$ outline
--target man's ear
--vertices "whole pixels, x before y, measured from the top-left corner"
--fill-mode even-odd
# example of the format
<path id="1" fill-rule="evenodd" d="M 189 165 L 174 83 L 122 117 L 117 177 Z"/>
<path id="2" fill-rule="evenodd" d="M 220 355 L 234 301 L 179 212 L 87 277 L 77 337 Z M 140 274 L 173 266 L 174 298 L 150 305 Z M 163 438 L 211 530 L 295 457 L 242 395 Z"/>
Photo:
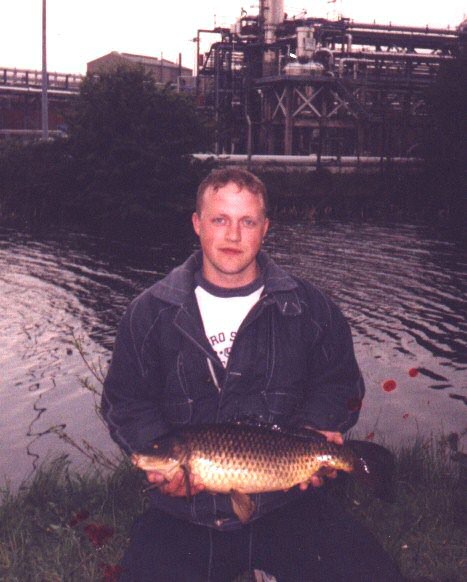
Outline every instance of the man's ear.
<path id="1" fill-rule="evenodd" d="M 197 213 L 198 212 L 194 212 L 192 215 L 192 222 L 195 233 L 199 236 L 200 226 L 200 218 Z"/>

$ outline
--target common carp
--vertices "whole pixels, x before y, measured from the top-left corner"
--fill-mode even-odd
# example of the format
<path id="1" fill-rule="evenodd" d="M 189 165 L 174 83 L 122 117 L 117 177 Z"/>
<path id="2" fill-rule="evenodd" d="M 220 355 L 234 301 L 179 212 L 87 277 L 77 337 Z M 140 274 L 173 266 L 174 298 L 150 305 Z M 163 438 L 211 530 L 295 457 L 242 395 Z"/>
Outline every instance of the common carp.
<path id="1" fill-rule="evenodd" d="M 303 482 L 308 482 L 313 474 L 323 474 L 335 470 L 353 474 L 357 479 L 370 487 L 381 497 L 387 496 L 393 462 L 391 452 L 378 444 L 363 441 L 350 440 L 341 445 L 328 442 L 322 434 L 307 429 L 287 430 L 273 426 L 234 423 L 228 424 L 190 425 L 157 439 L 150 450 L 132 455 L 132 464 L 145 471 L 159 471 L 169 481 L 177 470 L 183 469 L 186 475 L 197 474 L 208 492 L 230 494 L 234 511 L 242 522 L 248 521 L 254 508 L 248 494 L 286 490 Z"/>

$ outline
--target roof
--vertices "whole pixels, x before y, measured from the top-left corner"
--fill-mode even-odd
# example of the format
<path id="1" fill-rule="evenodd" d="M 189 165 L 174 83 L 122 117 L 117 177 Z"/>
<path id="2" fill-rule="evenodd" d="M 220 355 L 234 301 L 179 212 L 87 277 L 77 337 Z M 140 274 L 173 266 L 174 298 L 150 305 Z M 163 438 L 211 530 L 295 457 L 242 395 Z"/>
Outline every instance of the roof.
<path id="1" fill-rule="evenodd" d="M 140 64 L 154 67 L 158 66 L 162 66 L 165 68 L 174 68 L 179 69 L 180 65 L 178 64 L 163 58 L 161 59 L 154 57 L 142 55 L 138 55 L 129 53 L 121 53 L 117 51 L 112 51 L 112 52 L 97 58 L 87 63 L 89 64 L 94 63 L 111 56 L 115 57 L 119 57 L 125 60 L 131 61 L 136 64 Z M 191 69 L 182 65 L 181 68 L 191 73 Z"/>

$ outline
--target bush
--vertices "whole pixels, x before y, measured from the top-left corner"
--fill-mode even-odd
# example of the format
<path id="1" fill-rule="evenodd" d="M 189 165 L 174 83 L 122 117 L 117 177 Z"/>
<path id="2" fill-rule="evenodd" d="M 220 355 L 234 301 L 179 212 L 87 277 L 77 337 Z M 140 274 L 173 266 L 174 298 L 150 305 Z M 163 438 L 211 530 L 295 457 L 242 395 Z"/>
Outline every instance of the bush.
<path id="1" fill-rule="evenodd" d="M 114 71 L 97 76 L 88 76 L 84 81 L 69 122 L 69 137 L 55 141 L 26 144 L 9 143 L 0 148 L 0 210 L 2 218 L 19 219 L 30 224 L 52 224 L 73 223 L 104 231 L 114 228 L 117 224 L 150 226 L 156 216 L 188 195 L 192 196 L 203 170 L 191 163 L 189 154 L 205 148 L 210 135 L 190 99 L 175 93 L 169 88 L 159 89 L 151 76 L 136 68 L 120 68 Z"/>

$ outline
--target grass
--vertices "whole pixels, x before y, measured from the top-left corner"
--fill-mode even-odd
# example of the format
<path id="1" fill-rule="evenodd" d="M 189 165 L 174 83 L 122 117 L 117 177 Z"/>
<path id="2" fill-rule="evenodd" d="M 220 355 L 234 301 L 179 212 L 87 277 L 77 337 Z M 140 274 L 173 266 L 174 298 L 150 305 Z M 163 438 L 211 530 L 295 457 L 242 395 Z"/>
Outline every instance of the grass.
<path id="1" fill-rule="evenodd" d="M 453 463 L 446 454 L 445 443 L 418 440 L 411 445 L 400 449 L 396 452 L 396 469 L 395 480 L 396 502 L 392 504 L 380 502 L 350 481 L 347 485 L 344 494 L 350 511 L 364 522 L 373 532 L 388 552 L 399 565 L 403 574 L 408 580 L 454 581 L 467 579 L 467 575 L 465 481 L 461 481 L 458 465 Z"/>
<path id="2" fill-rule="evenodd" d="M 115 472 L 105 474 L 94 471 L 82 476 L 72 471 L 66 457 L 61 457 L 39 469 L 32 480 L 26 483 L 15 493 L 3 489 L 0 510 L 0 580 L 11 581 L 102 581 L 111 582 L 117 579 L 118 563 L 126 547 L 130 527 L 135 515 L 144 510 L 145 501 L 141 491 L 141 477 L 124 461 Z M 465 552 L 465 507 L 456 465 L 447 458 L 445 447 L 429 442 L 418 441 L 411 446 L 396 452 L 396 503 L 390 504 L 379 501 L 348 480 L 333 485 L 338 495 L 344 498 L 349 511 L 365 522 L 400 566 L 407 580 L 459 581 L 467 579 L 467 558 Z"/>
<path id="3" fill-rule="evenodd" d="M 144 501 L 139 494 L 141 478 L 124 463 L 113 474 L 105 476 L 97 472 L 80 475 L 71 471 L 66 457 L 61 457 L 40 468 L 31 482 L 22 486 L 16 495 L 4 489 L 0 509 L 0 579 L 8 581 L 91 581 L 116 579 L 114 566 L 118 564 L 128 540 L 128 533 L 134 516 L 142 511 Z"/>

